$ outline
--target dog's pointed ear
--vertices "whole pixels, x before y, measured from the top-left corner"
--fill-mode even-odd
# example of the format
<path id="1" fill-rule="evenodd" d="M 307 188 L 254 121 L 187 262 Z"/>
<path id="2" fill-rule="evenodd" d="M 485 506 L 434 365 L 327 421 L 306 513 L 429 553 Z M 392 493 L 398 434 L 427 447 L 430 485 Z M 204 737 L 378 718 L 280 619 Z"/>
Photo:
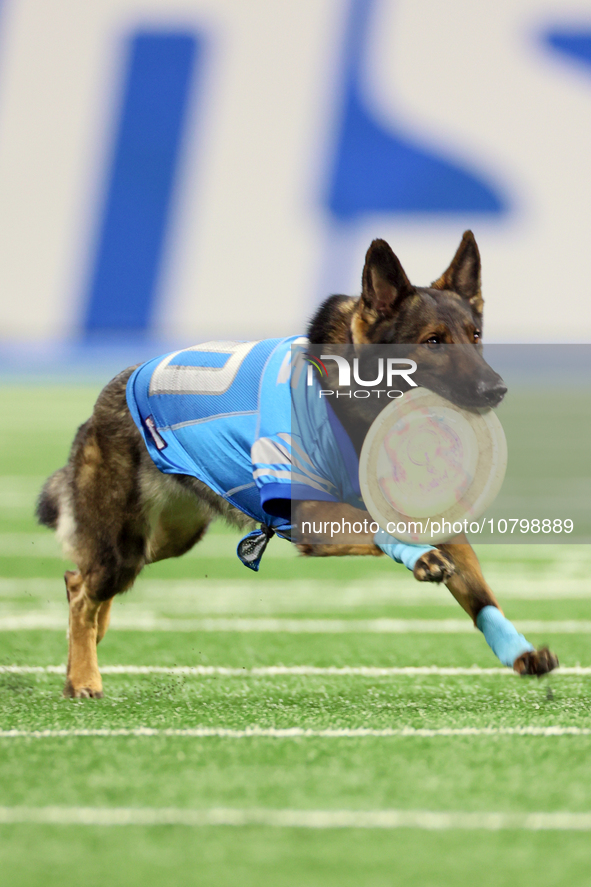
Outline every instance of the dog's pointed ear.
<path id="1" fill-rule="evenodd" d="M 381 317 L 387 317 L 393 315 L 396 307 L 402 299 L 414 291 L 398 259 L 386 241 L 379 239 L 373 241 L 368 250 L 366 255 L 362 278 L 362 299 L 366 306 L 374 311 Z"/>
<path id="2" fill-rule="evenodd" d="M 472 231 L 468 230 L 463 233 L 462 240 L 454 257 L 448 269 L 432 284 L 433 288 L 441 290 L 450 290 L 467 299 L 476 311 L 482 312 L 483 302 L 481 294 L 481 267 L 480 254 Z"/>

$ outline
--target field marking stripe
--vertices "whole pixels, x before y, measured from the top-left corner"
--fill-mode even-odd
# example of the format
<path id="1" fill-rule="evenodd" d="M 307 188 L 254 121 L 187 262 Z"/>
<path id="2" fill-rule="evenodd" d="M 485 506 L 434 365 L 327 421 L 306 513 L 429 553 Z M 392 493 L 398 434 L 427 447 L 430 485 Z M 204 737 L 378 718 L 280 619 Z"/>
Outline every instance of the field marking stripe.
<path id="1" fill-rule="evenodd" d="M 318 607 L 318 601 L 333 598 L 348 605 L 375 601 L 419 605 L 456 605 L 445 588 L 416 583 L 406 577 L 399 583 L 383 577 L 375 577 L 368 586 L 358 582 L 340 583 L 296 578 L 283 580 L 280 585 L 274 580 L 257 577 L 256 585 L 241 580 L 215 579 L 200 580 L 182 579 L 161 580 L 142 578 L 138 583 L 131 601 L 127 600 L 120 613 L 125 617 L 128 606 L 146 607 L 146 597 L 150 602 L 148 609 L 153 609 L 155 600 L 162 600 L 176 607 L 185 598 L 190 605 L 186 612 L 195 612 L 195 606 L 210 615 L 219 612 L 237 613 L 236 606 L 239 601 L 241 606 L 255 595 L 270 602 L 268 611 L 272 612 L 273 602 L 280 601 L 281 608 L 286 609 L 286 601 L 300 610 L 309 605 Z M 546 600 L 591 600 L 591 579 L 587 577 L 572 577 L 546 572 L 543 578 L 512 576 L 488 569 L 488 581 L 501 586 L 505 599 L 533 601 Z M 0 596 L 19 598 L 23 595 L 42 597 L 45 603 L 49 595 L 55 602 L 57 592 L 61 600 L 62 582 L 57 578 L 32 577 L 24 579 L 1 577 L 0 582 Z M 220 600 L 224 609 L 219 611 Z M 229 593 L 232 599 L 225 601 Z"/>
<path id="2" fill-rule="evenodd" d="M 103 675 L 153 675 L 186 676 L 239 676 L 243 677 L 288 676 L 354 676 L 377 677 L 404 676 L 508 676 L 519 677 L 511 668 L 501 668 L 418 666 L 396 667 L 363 666 L 321 667 L 308 665 L 286 666 L 261 666 L 249 668 L 222 666 L 165 666 L 105 665 L 100 668 Z M 0 674 L 50 674 L 65 675 L 66 665 L 43 666 L 9 665 L 0 666 Z M 557 668 L 551 675 L 555 676 L 578 676 L 591 675 L 591 667 L 574 666 Z"/>
<path id="3" fill-rule="evenodd" d="M 425 830 L 462 830 L 591 831 L 591 812 L 545 812 L 503 813 L 499 812 L 406 810 L 387 809 L 379 810 L 334 810 L 251 808 L 206 808 L 202 809 L 170 808 L 17 807 L 0 807 L 0 824 L 28 823 L 58 825 L 107 826 L 151 826 L 174 825 L 194 827 L 215 826 L 260 826 L 286 828 L 331 829 L 351 828 L 360 829 L 387 829 L 410 828 Z"/>
<path id="4" fill-rule="evenodd" d="M 277 728 L 252 726 L 244 729 L 217 727 L 172 728 L 79 728 L 36 730 L 0 730 L 0 739 L 34 739 L 84 737 L 112 738 L 125 737 L 227 738 L 234 739 L 259 738 L 287 739 L 308 738 L 336 739 L 342 738 L 425 738 L 475 736 L 538 736 L 543 737 L 566 736 L 591 736 L 591 728 L 550 726 L 495 727 L 427 728 L 404 727 L 400 728 L 333 728 L 319 729 L 296 727 Z"/>
<path id="5" fill-rule="evenodd" d="M 122 613 L 118 613 L 111 624 L 111 630 L 146 632 L 159 631 L 184 632 L 275 633 L 304 634 L 340 634 L 359 633 L 382 634 L 466 634 L 476 632 L 473 624 L 467 619 L 446 619 L 442 620 L 416 619 L 330 619 L 252 618 L 169 618 L 155 614 L 147 614 L 127 617 Z M 0 631 L 41 630 L 65 630 L 67 623 L 67 613 L 63 616 L 39 613 L 24 613 L 0 616 Z M 540 620 L 515 620 L 515 627 L 523 633 L 570 634 L 591 634 L 591 620 L 544 621 Z"/>

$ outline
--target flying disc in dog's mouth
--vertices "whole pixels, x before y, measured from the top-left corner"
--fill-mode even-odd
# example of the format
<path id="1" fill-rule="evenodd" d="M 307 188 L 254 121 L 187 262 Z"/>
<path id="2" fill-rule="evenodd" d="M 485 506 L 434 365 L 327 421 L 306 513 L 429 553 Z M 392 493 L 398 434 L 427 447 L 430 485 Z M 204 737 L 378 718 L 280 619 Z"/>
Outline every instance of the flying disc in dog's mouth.
<path id="1" fill-rule="evenodd" d="M 500 490 L 507 465 L 507 446 L 501 423 L 492 411 L 478 412 L 464 410 L 426 389 L 414 389 L 384 409 L 371 426 L 365 439 L 360 460 L 360 487 L 367 510 L 384 530 L 403 541 L 424 542 L 440 542 L 448 540 L 466 527 L 464 521 L 473 522 L 488 508 Z"/>

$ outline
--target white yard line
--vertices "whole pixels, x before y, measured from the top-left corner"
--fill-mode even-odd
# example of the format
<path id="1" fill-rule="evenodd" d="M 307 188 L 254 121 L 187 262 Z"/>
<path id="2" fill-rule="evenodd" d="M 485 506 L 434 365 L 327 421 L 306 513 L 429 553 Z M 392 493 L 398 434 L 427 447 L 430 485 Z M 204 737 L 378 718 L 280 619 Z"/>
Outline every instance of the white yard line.
<path id="1" fill-rule="evenodd" d="M 403 828 L 427 830 L 542 831 L 591 831 L 591 812 L 565 812 L 505 813 L 495 812 L 407 810 L 334 810 L 253 808 L 215 808 L 193 809 L 184 808 L 32 807 L 14 807 L 0 807 L 0 824 L 34 824 L 72 826 L 154 826 L 173 825 L 193 827 L 222 826 L 258 826 L 284 828 L 325 829 L 396 829 Z"/>
<path id="2" fill-rule="evenodd" d="M 0 739 L 45 739 L 79 737 L 99 737 L 106 738 L 129 737 L 223 738 L 238 739 L 261 738 L 283 739 L 314 738 L 326 739 L 355 738 L 417 738 L 499 736 L 531 736 L 540 737 L 591 736 L 591 728 L 550 726 L 441 728 L 437 729 L 404 727 L 400 728 L 343 728 L 309 729 L 297 727 L 279 728 L 253 726 L 243 729 L 216 727 L 172 728 L 89 728 L 30 730 L 12 729 L 0 731 Z"/>
<path id="3" fill-rule="evenodd" d="M 163 666 L 106 665 L 101 667 L 102 675 L 159 675 L 204 677 L 208 676 L 241 677 L 310 676 L 359 676 L 363 677 L 430 676 L 519 676 L 510 668 L 453 667 L 424 666 L 420 667 L 338 666 L 322 667 L 306 665 L 292 666 L 281 665 L 246 668 L 223 666 Z M 65 675 L 66 665 L 44 666 L 8 665 L 0 666 L 0 674 L 32 674 Z M 557 668 L 551 676 L 591 676 L 591 667 L 574 666 Z"/>
<path id="4" fill-rule="evenodd" d="M 477 631 L 468 619 L 429 620 L 380 618 L 376 619 L 317 619 L 263 618 L 168 618 L 157 613 L 146 611 L 126 614 L 122 608 L 113 618 L 110 629 L 140 632 L 156 632 L 161 631 L 180 632 L 273 633 L 306 634 L 349 634 L 354 633 L 387 634 L 468 634 Z M 0 616 L 0 631 L 43 630 L 65 630 L 67 623 L 67 613 L 23 612 Z M 517 629 L 524 633 L 559 634 L 591 634 L 591 620 L 546 621 L 540 620 L 521 620 L 514 623 Z"/>
<path id="5" fill-rule="evenodd" d="M 253 576 L 251 581 L 203 578 L 167 580 L 140 579 L 131 594 L 116 600 L 116 613 L 142 608 L 189 615 L 218 614 L 247 615 L 339 611 L 371 605 L 440 606 L 456 608 L 457 604 L 445 587 L 415 582 L 404 568 L 392 565 L 392 577 L 369 577 L 367 582 L 355 581 L 348 583 L 298 579 L 277 581 Z M 567 578 L 548 572 L 541 578 L 497 574 L 493 569 L 487 571 L 487 579 L 497 589 L 501 600 L 591 600 L 591 578 Z M 65 598 L 62 578 L 0 578 L 0 598 L 6 608 L 10 600 L 15 607 L 25 600 L 39 599 L 39 604 L 62 604 Z"/>

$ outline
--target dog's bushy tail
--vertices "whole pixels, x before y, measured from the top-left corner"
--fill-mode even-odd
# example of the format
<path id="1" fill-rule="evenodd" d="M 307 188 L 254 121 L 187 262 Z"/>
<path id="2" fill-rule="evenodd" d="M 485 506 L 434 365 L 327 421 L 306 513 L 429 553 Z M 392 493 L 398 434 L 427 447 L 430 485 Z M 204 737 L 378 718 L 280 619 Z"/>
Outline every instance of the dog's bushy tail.
<path id="1" fill-rule="evenodd" d="M 66 474 L 67 470 L 66 467 L 59 469 L 50 476 L 45 483 L 38 497 L 35 510 L 37 521 L 51 529 L 56 529 L 59 517 L 59 512 L 60 492 L 63 488 L 66 481 Z"/>

